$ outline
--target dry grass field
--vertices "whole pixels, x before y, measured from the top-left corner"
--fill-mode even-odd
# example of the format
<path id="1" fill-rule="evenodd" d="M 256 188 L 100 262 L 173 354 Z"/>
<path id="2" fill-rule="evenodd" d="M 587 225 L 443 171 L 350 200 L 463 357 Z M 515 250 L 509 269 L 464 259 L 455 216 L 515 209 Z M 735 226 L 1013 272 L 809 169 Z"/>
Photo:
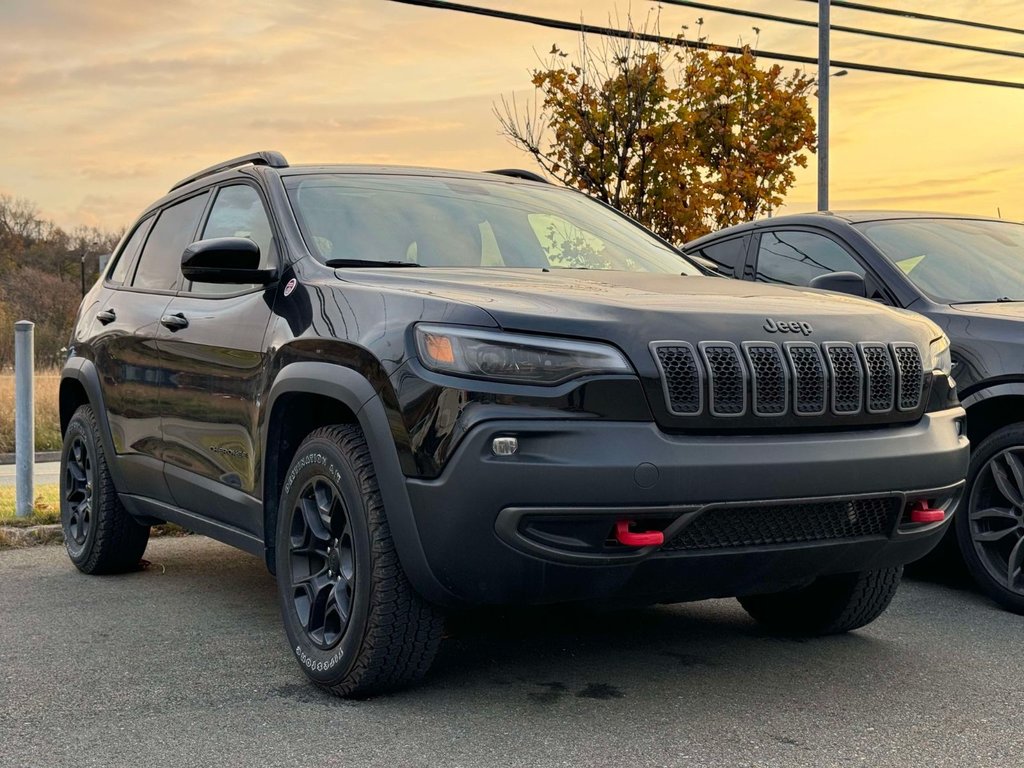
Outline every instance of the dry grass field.
<path id="1" fill-rule="evenodd" d="M 59 503 L 59 488 L 57 484 L 40 485 L 35 488 L 35 502 L 33 516 L 27 520 L 18 520 L 15 516 L 15 485 L 0 485 L 0 525 L 54 523 L 59 521 L 60 510 Z"/>
<path id="2" fill-rule="evenodd" d="M 35 451 L 54 451 L 60 449 L 61 441 L 59 426 L 59 403 L 58 399 L 60 375 L 58 369 L 38 370 L 35 376 Z M 14 374 L 10 372 L 0 373 L 0 453 L 9 453 L 15 450 L 14 442 L 15 428 L 14 420 L 15 400 Z"/>

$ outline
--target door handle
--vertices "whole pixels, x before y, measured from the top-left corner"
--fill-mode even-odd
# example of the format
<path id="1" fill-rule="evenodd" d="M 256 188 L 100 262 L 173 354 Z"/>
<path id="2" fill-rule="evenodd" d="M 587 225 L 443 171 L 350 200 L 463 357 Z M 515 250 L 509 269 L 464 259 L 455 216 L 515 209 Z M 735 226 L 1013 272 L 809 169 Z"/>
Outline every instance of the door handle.
<path id="1" fill-rule="evenodd" d="M 99 322 L 104 325 L 108 324 L 116 320 L 116 312 L 112 309 L 107 309 L 97 313 L 96 317 Z"/>
<path id="2" fill-rule="evenodd" d="M 185 316 L 181 313 L 174 314 L 168 314 L 163 316 L 160 321 L 163 326 L 174 332 L 188 327 L 189 323 Z"/>

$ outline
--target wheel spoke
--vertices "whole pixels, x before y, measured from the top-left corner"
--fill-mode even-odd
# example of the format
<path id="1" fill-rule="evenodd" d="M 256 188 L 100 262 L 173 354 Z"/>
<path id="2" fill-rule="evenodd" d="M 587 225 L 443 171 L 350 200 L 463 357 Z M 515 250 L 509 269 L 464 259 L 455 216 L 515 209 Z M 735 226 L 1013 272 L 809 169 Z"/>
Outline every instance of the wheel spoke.
<path id="1" fill-rule="evenodd" d="M 1015 506 L 1021 507 L 1024 503 L 1014 484 L 1010 479 L 1005 469 L 1000 464 L 998 460 L 993 460 L 990 465 L 992 474 L 999 492 Z"/>
<path id="2" fill-rule="evenodd" d="M 1021 572 L 1022 566 L 1022 560 L 1024 560 L 1024 536 L 1017 541 L 1012 550 L 1008 558 L 1007 577 L 1007 587 L 1013 591 L 1015 583 Z"/>
<path id="3" fill-rule="evenodd" d="M 310 535 L 319 541 L 326 542 L 330 539 L 330 532 L 321 515 L 319 507 L 314 498 L 304 496 L 300 501 L 301 511 Z"/>
<path id="4" fill-rule="evenodd" d="M 987 519 L 992 519 L 1016 521 L 1019 517 L 1011 510 L 996 508 L 988 508 L 984 509 L 971 511 L 969 516 L 972 521 Z"/>
<path id="5" fill-rule="evenodd" d="M 1014 526 L 992 531 L 985 531 L 975 532 L 973 536 L 974 540 L 983 543 L 989 543 L 998 541 L 1004 538 L 1008 535 L 1019 530 Z"/>
<path id="6" fill-rule="evenodd" d="M 1024 464 L 1018 456 L 1011 451 L 1007 451 L 1004 455 L 1007 465 L 1011 472 L 1016 490 L 1018 499 L 1024 500 Z"/>
<path id="7" fill-rule="evenodd" d="M 67 470 L 70 476 L 70 480 L 74 482 L 76 488 L 87 481 L 86 474 L 79 461 L 67 463 Z"/>
<path id="8" fill-rule="evenodd" d="M 350 615 L 351 597 L 348 590 L 346 581 L 336 583 L 331 595 L 331 601 L 341 620 L 342 625 L 347 624 Z"/>

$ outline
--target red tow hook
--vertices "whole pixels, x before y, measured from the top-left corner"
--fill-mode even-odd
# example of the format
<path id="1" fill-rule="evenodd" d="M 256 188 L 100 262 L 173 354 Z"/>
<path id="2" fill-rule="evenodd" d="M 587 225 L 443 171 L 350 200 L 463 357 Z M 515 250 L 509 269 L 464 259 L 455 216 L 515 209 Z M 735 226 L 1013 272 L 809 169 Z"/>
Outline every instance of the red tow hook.
<path id="1" fill-rule="evenodd" d="M 664 543 L 664 534 L 660 531 L 636 532 L 631 532 L 629 528 L 633 521 L 625 520 L 620 520 L 616 522 L 615 531 L 616 540 L 622 545 L 634 547 L 659 546 Z"/>
<path id="2" fill-rule="evenodd" d="M 913 523 L 932 523 L 942 521 L 945 517 L 945 511 L 941 509 L 936 509 L 930 508 L 927 500 L 919 500 L 913 503 L 910 513 L 910 521 Z"/>

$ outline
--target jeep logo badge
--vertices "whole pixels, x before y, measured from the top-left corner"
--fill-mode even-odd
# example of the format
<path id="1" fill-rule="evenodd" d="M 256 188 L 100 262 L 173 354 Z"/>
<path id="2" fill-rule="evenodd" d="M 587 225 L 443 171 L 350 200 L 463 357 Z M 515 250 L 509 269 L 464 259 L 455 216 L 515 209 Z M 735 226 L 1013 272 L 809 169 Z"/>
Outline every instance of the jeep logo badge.
<path id="1" fill-rule="evenodd" d="M 770 318 L 766 318 L 763 327 L 768 333 L 800 333 L 808 337 L 813 331 L 812 327 L 810 323 L 798 321 L 777 321 Z"/>

